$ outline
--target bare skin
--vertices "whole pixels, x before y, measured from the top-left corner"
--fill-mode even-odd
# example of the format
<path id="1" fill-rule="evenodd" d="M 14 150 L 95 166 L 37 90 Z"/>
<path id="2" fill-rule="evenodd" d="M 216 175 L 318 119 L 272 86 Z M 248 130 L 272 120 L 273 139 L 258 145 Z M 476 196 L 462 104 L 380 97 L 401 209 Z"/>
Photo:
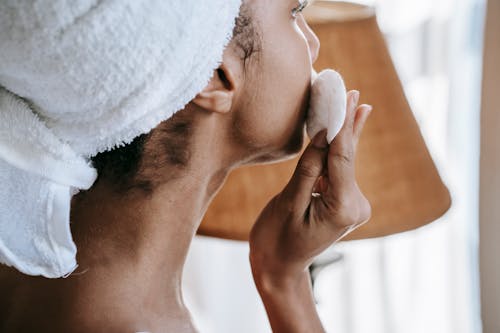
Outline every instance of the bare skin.
<path id="1" fill-rule="evenodd" d="M 340 132 L 329 146 L 326 141 L 325 131 L 320 132 L 312 141 L 304 152 L 291 179 L 285 188 L 270 201 L 261 213 L 252 229 L 250 236 L 250 259 L 254 280 L 264 304 L 272 327 L 273 332 L 325 332 L 315 308 L 309 276 L 308 268 L 315 256 L 356 228 L 369 220 L 371 213 L 371 206 L 359 188 L 354 176 L 354 165 L 357 143 L 365 122 L 371 111 L 371 107 L 364 105 L 357 107 L 357 94 L 352 91 L 348 95 L 347 113 L 345 122 Z M 321 196 L 312 196 L 313 191 Z"/>
<path id="2" fill-rule="evenodd" d="M 312 65 L 319 51 L 319 42 L 300 15 L 297 19 L 290 18 L 290 11 L 298 5 L 296 1 L 274 1 L 257 0 L 249 1 L 262 34 L 263 43 L 259 61 L 251 62 L 249 74 L 245 74 L 241 62 L 231 48 L 226 48 L 221 68 L 225 76 L 215 74 L 207 86 L 180 114 L 190 116 L 193 123 L 189 149 L 190 157 L 188 167 L 182 168 L 168 164 L 145 171 L 164 181 L 150 196 L 135 190 L 123 196 L 113 191 L 108 181 L 102 178 L 88 191 L 80 193 L 73 198 L 71 213 L 72 232 L 78 248 L 78 269 L 66 279 L 49 279 L 27 276 L 5 267 L 0 267 L 0 332 L 196 332 L 189 311 L 183 303 L 181 284 L 184 262 L 192 239 L 210 202 L 232 169 L 247 164 L 276 161 L 294 156 L 301 150 L 309 95 Z M 263 211 L 252 232 L 250 260 L 256 284 L 275 332 L 323 332 L 304 273 L 312 257 L 351 229 L 367 220 L 370 213 L 369 204 L 357 189 L 353 173 L 353 163 L 356 143 L 370 108 L 351 100 L 345 127 L 329 148 L 320 137 L 316 144 L 308 147 L 290 183 Z M 154 152 L 161 137 L 163 123 L 154 129 L 144 151 Z M 324 201 L 311 202 L 310 194 L 321 173 L 327 177 L 316 189 L 322 192 Z M 311 205 L 320 215 L 305 220 L 304 213 Z M 309 221 L 318 228 L 300 229 Z M 280 234 L 288 234 L 285 242 L 278 242 Z M 336 161 L 340 155 L 347 157 L 341 165 Z"/>

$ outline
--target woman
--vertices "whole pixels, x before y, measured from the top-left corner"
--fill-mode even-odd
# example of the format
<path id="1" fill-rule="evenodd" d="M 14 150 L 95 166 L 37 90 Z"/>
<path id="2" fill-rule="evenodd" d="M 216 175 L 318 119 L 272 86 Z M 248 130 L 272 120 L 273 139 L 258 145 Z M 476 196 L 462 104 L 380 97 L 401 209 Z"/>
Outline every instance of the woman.
<path id="1" fill-rule="evenodd" d="M 242 3 L 230 43 L 225 49 L 220 65 L 215 69 L 209 83 L 183 108 L 148 132 L 137 137 L 128 145 L 101 152 L 91 158 L 99 176 L 92 187 L 73 196 L 71 202 L 71 231 L 78 250 L 77 256 L 78 268 L 63 280 L 25 275 L 5 266 L 0 270 L 0 328 L 2 332 L 196 332 L 181 293 L 182 268 L 192 239 L 211 200 L 220 188 L 231 170 L 242 165 L 271 162 L 293 157 L 301 150 L 314 62 L 319 52 L 319 41 L 300 13 L 304 6 L 303 2 L 286 0 L 274 1 L 255 0 Z M 355 145 L 372 107 L 357 104 L 359 92 L 349 91 L 346 121 L 338 136 L 328 145 L 323 131 L 316 135 L 306 149 L 290 182 L 263 210 L 251 232 L 249 256 L 256 285 L 264 303 L 274 332 L 324 332 L 313 302 L 307 271 L 313 257 L 354 228 L 369 219 L 370 205 L 357 186 L 354 176 Z M 321 197 L 311 197 L 313 191 L 321 192 Z"/>

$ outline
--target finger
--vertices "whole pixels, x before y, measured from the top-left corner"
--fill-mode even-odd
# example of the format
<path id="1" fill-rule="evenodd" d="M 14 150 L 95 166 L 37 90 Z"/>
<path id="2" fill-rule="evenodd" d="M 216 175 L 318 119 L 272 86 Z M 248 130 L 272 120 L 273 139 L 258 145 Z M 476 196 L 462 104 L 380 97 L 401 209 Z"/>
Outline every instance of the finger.
<path id="1" fill-rule="evenodd" d="M 313 192 L 320 193 L 320 194 L 326 192 L 328 188 L 328 183 L 327 176 L 328 175 L 323 173 L 318 179 L 316 184 L 315 185 Z"/>
<path id="2" fill-rule="evenodd" d="M 285 187 L 282 193 L 285 200 L 290 204 L 291 204 L 294 212 L 301 215 L 305 212 L 310 203 L 313 190 L 318 178 L 323 172 L 323 170 L 326 166 L 325 161 L 328 151 L 328 145 L 326 139 L 326 130 L 321 130 L 312 140 L 304 151 L 289 182 Z"/>
<path id="3" fill-rule="evenodd" d="M 347 109 L 348 115 L 346 115 L 345 125 L 346 129 L 353 129 L 355 113 L 357 106 L 359 100 L 360 92 L 356 90 L 352 90 L 348 92 L 347 99 L 347 103 L 346 107 Z M 351 115 L 351 117 L 348 116 Z M 351 111 L 350 113 L 348 112 Z"/>
<path id="4" fill-rule="evenodd" d="M 348 102 L 347 104 L 346 117 L 345 122 L 341 130 L 331 143 L 328 154 L 328 176 L 329 184 L 335 187 L 340 186 L 344 183 L 351 180 L 354 175 L 353 166 L 352 167 L 354 156 L 353 133 L 354 120 L 357 102 L 359 97 L 359 92 L 355 91 L 349 91 L 347 98 Z"/>
<path id="5" fill-rule="evenodd" d="M 355 149 L 356 149 L 361 133 L 368 118 L 372 111 L 372 105 L 362 104 L 357 108 L 353 132 L 354 141 L 354 145 Z"/>

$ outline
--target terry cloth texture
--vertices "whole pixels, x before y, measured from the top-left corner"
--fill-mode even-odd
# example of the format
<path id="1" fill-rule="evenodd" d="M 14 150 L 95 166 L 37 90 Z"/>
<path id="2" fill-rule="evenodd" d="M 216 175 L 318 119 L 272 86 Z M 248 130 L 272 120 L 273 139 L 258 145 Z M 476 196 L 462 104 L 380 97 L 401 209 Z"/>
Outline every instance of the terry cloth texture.
<path id="1" fill-rule="evenodd" d="M 130 142 L 138 135 L 146 133 L 190 102 L 207 84 L 222 60 L 223 51 L 230 40 L 242 0 L 101 0 L 29 0 L 5 0 L 0 2 L 0 180 L 0 262 L 14 267 L 26 274 L 59 277 L 71 273 L 76 267 L 76 248 L 71 237 L 69 215 L 71 196 L 79 190 L 91 187 L 97 175 L 88 158 L 96 154 Z"/>

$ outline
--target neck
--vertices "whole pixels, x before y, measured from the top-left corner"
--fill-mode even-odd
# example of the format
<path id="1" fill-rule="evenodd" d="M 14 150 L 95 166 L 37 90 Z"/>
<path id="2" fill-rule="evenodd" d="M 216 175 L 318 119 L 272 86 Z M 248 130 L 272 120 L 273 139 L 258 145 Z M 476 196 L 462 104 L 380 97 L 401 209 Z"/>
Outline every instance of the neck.
<path id="1" fill-rule="evenodd" d="M 96 184 L 90 191 L 75 199 L 73 210 L 72 232 L 78 248 L 78 259 L 79 267 L 77 271 L 94 271 L 108 274 L 112 271 L 122 274 L 131 270 L 139 281 L 148 281 L 148 285 L 156 290 L 154 295 L 167 294 L 176 305 L 181 306 L 180 292 L 183 266 L 193 237 L 211 200 L 223 183 L 229 171 L 228 169 L 204 171 L 200 167 L 198 176 L 191 174 L 179 177 L 161 186 L 149 197 L 137 194 L 116 197 L 105 183 Z M 171 298 L 173 290 L 176 297 Z"/>
<path id="2" fill-rule="evenodd" d="M 99 181 L 88 191 L 80 193 L 73 198 L 72 207 L 72 233 L 78 248 L 78 268 L 73 275 L 90 287 L 94 286 L 99 289 L 110 287 L 114 289 L 121 288 L 120 292 L 136 299 L 139 304 L 150 304 L 154 313 L 187 313 L 181 294 L 181 284 L 183 268 L 190 244 L 212 199 L 222 185 L 233 165 L 224 162 L 222 147 L 217 148 L 212 135 L 211 140 L 207 138 L 197 138 L 198 148 L 192 151 L 190 165 L 181 171 L 174 167 L 164 167 L 161 173 L 177 175 L 155 189 L 151 195 L 132 193 L 125 195 L 116 195 L 105 180 Z"/>

